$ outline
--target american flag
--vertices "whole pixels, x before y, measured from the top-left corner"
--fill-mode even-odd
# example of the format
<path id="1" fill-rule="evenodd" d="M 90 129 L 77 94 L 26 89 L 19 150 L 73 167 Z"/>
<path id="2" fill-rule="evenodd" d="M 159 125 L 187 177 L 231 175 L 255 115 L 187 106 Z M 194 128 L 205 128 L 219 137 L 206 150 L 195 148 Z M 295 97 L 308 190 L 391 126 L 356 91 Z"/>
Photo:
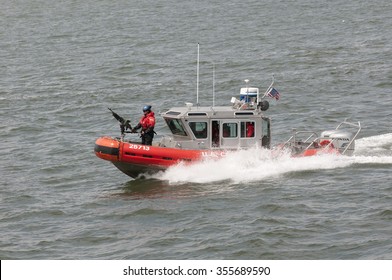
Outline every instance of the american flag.
<path id="1" fill-rule="evenodd" d="M 271 87 L 269 91 L 267 92 L 267 96 L 271 98 L 275 98 L 277 100 L 281 99 L 280 98 L 280 94 L 275 88 Z"/>

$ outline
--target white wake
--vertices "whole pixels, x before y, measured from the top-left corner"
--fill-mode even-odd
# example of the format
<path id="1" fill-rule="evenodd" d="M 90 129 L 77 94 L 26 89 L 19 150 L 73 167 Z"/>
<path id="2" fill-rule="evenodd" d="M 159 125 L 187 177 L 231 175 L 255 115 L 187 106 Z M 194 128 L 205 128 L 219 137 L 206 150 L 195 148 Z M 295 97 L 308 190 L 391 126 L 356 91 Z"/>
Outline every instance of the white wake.
<path id="1" fill-rule="evenodd" d="M 356 149 L 354 155 L 350 157 L 329 154 L 298 158 L 293 158 L 287 153 L 283 153 L 277 154 L 276 151 L 261 149 L 256 149 L 243 150 L 229 153 L 223 158 L 214 160 L 212 159 L 193 164 L 181 164 L 171 167 L 164 172 L 159 173 L 153 176 L 154 178 L 167 181 L 171 183 L 190 182 L 199 183 L 208 183 L 228 180 L 234 183 L 258 181 L 270 177 L 282 176 L 288 173 L 295 172 L 330 169 L 343 168 L 355 164 L 392 164 L 392 133 L 363 138 L 356 141 Z"/>

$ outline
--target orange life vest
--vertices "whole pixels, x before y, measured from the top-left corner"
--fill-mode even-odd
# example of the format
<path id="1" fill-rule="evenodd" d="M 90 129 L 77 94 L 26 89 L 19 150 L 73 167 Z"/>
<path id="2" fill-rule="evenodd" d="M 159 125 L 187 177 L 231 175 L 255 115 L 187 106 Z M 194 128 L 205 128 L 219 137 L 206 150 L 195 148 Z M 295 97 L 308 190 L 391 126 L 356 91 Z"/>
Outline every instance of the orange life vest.
<path id="1" fill-rule="evenodd" d="M 142 128 L 142 130 L 147 130 L 145 129 L 151 128 L 153 129 L 155 125 L 155 115 L 152 111 L 147 114 L 142 116 L 139 122 Z"/>

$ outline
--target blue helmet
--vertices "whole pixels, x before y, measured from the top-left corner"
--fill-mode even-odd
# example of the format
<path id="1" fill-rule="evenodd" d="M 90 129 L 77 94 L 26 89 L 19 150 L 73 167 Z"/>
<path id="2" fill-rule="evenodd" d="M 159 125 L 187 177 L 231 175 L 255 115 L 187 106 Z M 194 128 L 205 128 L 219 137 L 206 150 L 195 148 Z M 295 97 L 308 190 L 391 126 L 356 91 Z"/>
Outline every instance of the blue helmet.
<path id="1" fill-rule="evenodd" d="M 151 111 L 151 105 L 145 105 L 143 108 L 143 112 L 150 111 Z"/>

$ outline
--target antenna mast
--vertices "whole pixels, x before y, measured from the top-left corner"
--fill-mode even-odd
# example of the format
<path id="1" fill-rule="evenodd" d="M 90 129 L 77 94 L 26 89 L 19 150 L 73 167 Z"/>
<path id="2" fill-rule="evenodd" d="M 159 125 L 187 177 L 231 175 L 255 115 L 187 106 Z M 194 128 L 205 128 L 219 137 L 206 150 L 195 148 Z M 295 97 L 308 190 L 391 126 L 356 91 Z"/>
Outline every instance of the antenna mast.
<path id="1" fill-rule="evenodd" d="M 213 107 L 215 107 L 215 64 L 213 64 Z"/>
<path id="2" fill-rule="evenodd" d="M 197 90 L 196 94 L 197 92 L 197 106 L 199 106 L 199 48 L 200 44 L 198 42 L 197 57 L 197 87 L 196 92 Z"/>

